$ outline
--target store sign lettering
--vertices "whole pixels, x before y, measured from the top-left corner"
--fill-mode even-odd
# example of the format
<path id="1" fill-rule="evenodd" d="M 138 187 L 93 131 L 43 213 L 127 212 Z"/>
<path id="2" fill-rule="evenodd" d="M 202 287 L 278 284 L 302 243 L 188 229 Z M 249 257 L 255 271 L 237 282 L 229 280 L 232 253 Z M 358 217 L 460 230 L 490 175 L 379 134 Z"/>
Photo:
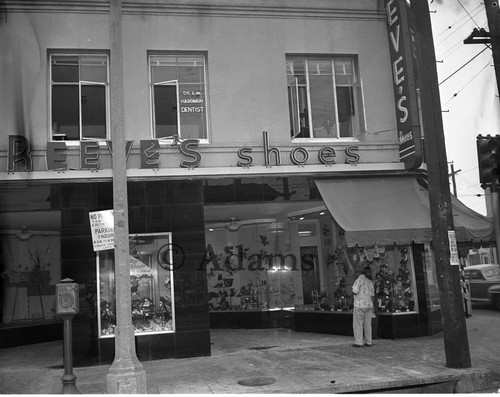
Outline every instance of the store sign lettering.
<path id="1" fill-rule="evenodd" d="M 21 135 L 9 135 L 9 142 L 7 168 L 7 172 L 24 171 L 33 171 L 33 160 L 31 156 L 31 145 L 29 140 Z M 195 168 L 199 166 L 202 159 L 202 155 L 199 150 L 199 139 L 188 139 L 182 140 L 175 136 L 171 146 L 178 146 L 180 154 L 184 157 L 179 163 L 179 167 L 190 168 Z M 66 150 L 68 149 L 65 141 L 47 142 L 46 156 L 47 171 L 59 171 L 68 169 Z M 81 141 L 80 146 L 80 155 L 79 170 L 100 170 L 100 160 L 101 150 L 98 141 Z M 161 167 L 160 145 L 158 140 L 140 140 L 140 169 L 157 169 Z M 282 165 L 280 148 L 270 146 L 268 132 L 263 131 L 264 166 L 269 167 Z M 290 151 L 289 157 L 292 164 L 302 166 L 309 162 L 310 155 L 308 150 L 303 147 L 296 147 Z M 322 164 L 329 166 L 336 163 L 336 150 L 330 146 L 324 146 L 318 152 L 318 161 Z M 244 147 L 237 150 L 237 155 L 239 159 L 236 164 L 239 167 L 249 167 L 253 165 L 253 147 Z M 358 152 L 359 146 L 349 145 L 344 149 L 345 163 L 354 165 L 358 163 L 360 159 Z M 130 155 L 134 141 L 126 141 L 126 160 Z M 113 156 L 113 146 L 111 141 L 106 141 L 108 152 Z"/>
<path id="2" fill-rule="evenodd" d="M 414 75 L 413 68 L 413 63 L 411 51 L 411 31 L 408 18 L 406 0 L 386 0 L 385 6 L 386 8 L 390 51 L 392 67 L 394 95 L 395 95 L 395 107 L 397 119 L 398 136 L 400 148 L 399 152 L 400 156 L 400 161 L 405 162 L 405 169 L 416 169 L 421 165 L 422 157 L 420 139 L 420 130 L 418 125 L 414 125 L 413 122 L 418 120 L 418 114 L 416 92 L 414 88 L 415 84 L 412 80 Z"/>

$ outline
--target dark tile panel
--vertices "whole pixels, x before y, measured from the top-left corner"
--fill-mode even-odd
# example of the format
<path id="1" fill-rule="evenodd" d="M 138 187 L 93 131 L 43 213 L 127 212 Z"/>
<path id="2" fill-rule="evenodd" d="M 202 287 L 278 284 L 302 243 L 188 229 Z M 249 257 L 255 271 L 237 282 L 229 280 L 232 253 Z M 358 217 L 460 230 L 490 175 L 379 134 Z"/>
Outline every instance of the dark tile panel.
<path id="1" fill-rule="evenodd" d="M 175 358 L 183 358 L 203 356 L 210 356 L 210 334 L 209 330 L 201 330 L 203 331 L 179 332 L 176 335 L 176 345 Z"/>
<path id="2" fill-rule="evenodd" d="M 174 233 L 178 232 L 193 231 L 199 231 L 204 230 L 204 212 L 202 204 L 177 204 L 171 206 L 172 232 Z"/>
<path id="3" fill-rule="evenodd" d="M 63 340 L 63 326 L 62 321 L 59 322 L 39 324 L 35 325 L 31 325 L 23 327 L 12 327 L 0 328 L 0 348 L 5 348 L 52 341 Z"/>
<path id="4" fill-rule="evenodd" d="M 176 332 L 185 332 L 194 330 L 198 330 L 209 329 L 210 320 L 209 322 L 208 304 L 203 304 L 199 305 L 180 305 L 176 306 Z"/>
<path id="5" fill-rule="evenodd" d="M 171 181 L 170 186 L 170 195 L 172 204 L 182 203 L 187 204 L 203 203 L 203 195 L 202 180 L 185 181 L 179 180 L 177 181 Z"/>
<path id="6" fill-rule="evenodd" d="M 143 205 L 139 207 L 129 207 L 128 219 L 129 223 L 129 233 L 131 234 L 140 233 L 144 233 L 146 229 L 146 209 Z"/>
<path id="7" fill-rule="evenodd" d="M 96 185 L 96 194 L 95 203 L 96 209 L 94 210 L 99 210 L 112 209 L 114 205 L 113 202 L 113 188 L 112 183 L 100 183 Z"/>
<path id="8" fill-rule="evenodd" d="M 66 184 L 61 187 L 62 208 L 78 208 L 95 207 L 95 193 L 94 186 L 98 186 L 96 184 L 88 183 L 76 183 L 72 184 Z"/>
<path id="9" fill-rule="evenodd" d="M 156 205 L 152 206 L 145 206 L 146 228 L 145 232 L 150 233 L 154 233 L 167 232 L 171 230 L 171 213 L 170 206 L 166 205 Z"/>
<path id="10" fill-rule="evenodd" d="M 128 203 L 129 207 L 139 206 L 143 206 L 145 202 L 144 182 L 129 182 L 127 185 L 127 195 Z"/>
<path id="11" fill-rule="evenodd" d="M 146 205 L 165 206 L 170 204 L 170 182 L 166 181 L 153 181 L 144 183 L 145 195 L 145 199 L 144 204 Z"/>
<path id="12" fill-rule="evenodd" d="M 172 334 L 164 334 L 152 335 L 150 336 L 151 352 L 151 360 L 174 358 L 175 356 L 175 334 L 171 333 Z"/>

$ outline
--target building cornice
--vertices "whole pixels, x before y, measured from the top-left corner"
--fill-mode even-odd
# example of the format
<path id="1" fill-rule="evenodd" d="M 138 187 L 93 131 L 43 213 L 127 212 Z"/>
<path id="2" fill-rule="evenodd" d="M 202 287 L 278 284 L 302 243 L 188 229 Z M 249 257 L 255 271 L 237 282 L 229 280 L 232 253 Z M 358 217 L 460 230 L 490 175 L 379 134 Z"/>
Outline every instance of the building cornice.
<path id="1" fill-rule="evenodd" d="M 361 20 L 380 20 L 385 18 L 384 10 L 376 7 L 373 1 L 364 3 L 359 0 L 346 1 L 306 0 L 285 1 L 279 0 L 221 0 L 217 1 L 197 0 L 176 0 L 170 1 L 136 0 L 134 1 L 124 1 L 122 7 L 123 15 L 179 16 L 239 17 L 244 18 L 310 19 Z M 9 13 L 70 13 L 109 14 L 109 1 L 99 0 L 71 1 L 63 0 L 4 0 L 0 5 L 0 12 Z"/>

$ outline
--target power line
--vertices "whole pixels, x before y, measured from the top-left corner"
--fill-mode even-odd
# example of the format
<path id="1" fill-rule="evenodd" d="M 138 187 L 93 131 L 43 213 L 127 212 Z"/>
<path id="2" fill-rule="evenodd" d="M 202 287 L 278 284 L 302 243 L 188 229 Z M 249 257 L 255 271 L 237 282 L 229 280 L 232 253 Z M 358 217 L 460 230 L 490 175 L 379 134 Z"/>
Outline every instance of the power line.
<path id="1" fill-rule="evenodd" d="M 442 60 L 449 56 L 458 49 L 463 48 L 464 44 L 463 41 L 463 37 L 462 35 L 456 42 L 441 54 L 438 58 Z M 487 21 L 484 21 L 484 22 L 481 27 L 485 28 L 487 25 Z M 460 32 L 456 32 L 454 33 L 458 33 Z"/>
<path id="2" fill-rule="evenodd" d="M 479 27 L 473 18 L 469 13 L 465 7 L 463 5 L 460 0 L 457 0 L 457 1 L 467 14 L 468 16 L 469 14 L 470 19 L 475 23 L 478 28 L 479 28 Z"/>
<path id="3" fill-rule="evenodd" d="M 450 78 L 457 73 L 472 61 L 485 51 L 489 47 L 485 47 L 485 48 L 473 57 L 459 68 L 454 72 L 438 84 L 440 85 L 442 84 Z"/>
<path id="4" fill-rule="evenodd" d="M 460 24 L 460 25 L 455 28 L 455 30 L 439 41 L 436 46 L 438 46 L 451 37 L 458 32 L 458 28 L 459 29 L 468 23 L 467 19 Z M 484 10 L 478 10 L 474 16 L 476 16 L 482 12 Z M 460 21 L 468 16 L 466 15 L 464 15 L 461 19 L 454 24 L 455 25 Z M 451 29 L 452 24 L 451 26 L 449 26 L 448 30 Z"/>
<path id="5" fill-rule="evenodd" d="M 464 89 L 465 89 L 468 84 L 469 84 L 481 73 L 489 66 L 490 66 L 490 60 L 488 60 L 488 61 L 484 67 L 470 79 L 467 83 L 462 86 L 462 88 L 455 93 L 453 95 L 444 105 L 448 104 L 450 101 L 457 97 L 460 92 Z"/>

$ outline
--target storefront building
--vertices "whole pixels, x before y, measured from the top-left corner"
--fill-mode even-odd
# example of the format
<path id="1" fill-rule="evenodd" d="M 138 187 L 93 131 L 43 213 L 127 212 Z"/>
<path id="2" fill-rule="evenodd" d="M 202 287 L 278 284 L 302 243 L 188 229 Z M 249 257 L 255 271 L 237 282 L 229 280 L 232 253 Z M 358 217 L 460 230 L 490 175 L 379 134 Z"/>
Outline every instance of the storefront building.
<path id="1" fill-rule="evenodd" d="M 210 328 L 249 328 L 289 327 L 296 330 L 352 335 L 352 286 L 358 270 L 370 266 L 376 288 L 379 336 L 386 338 L 415 337 L 433 334 L 442 330 L 432 244 L 425 166 L 421 166 L 421 140 L 411 47 L 398 34 L 408 28 L 407 1 L 389 1 L 385 8 L 380 2 L 363 0 L 231 1 L 186 1 L 154 2 L 139 0 L 123 3 L 123 56 L 130 248 L 130 287 L 138 357 L 142 359 L 210 355 Z M 0 157 L 1 319 L 2 347 L 61 339 L 61 322 L 55 314 L 55 284 L 68 277 L 80 285 L 80 312 L 73 321 L 74 354 L 76 366 L 112 362 L 116 304 L 113 249 L 95 250 L 93 234 L 110 235 L 105 218 L 113 207 L 112 164 L 113 147 L 110 132 L 109 3 L 5 1 L 0 8 L 4 16 L 0 32 L 3 55 Z M 494 236 L 492 223 L 453 200 L 457 240 L 469 244 L 465 250 L 489 247 Z"/>

